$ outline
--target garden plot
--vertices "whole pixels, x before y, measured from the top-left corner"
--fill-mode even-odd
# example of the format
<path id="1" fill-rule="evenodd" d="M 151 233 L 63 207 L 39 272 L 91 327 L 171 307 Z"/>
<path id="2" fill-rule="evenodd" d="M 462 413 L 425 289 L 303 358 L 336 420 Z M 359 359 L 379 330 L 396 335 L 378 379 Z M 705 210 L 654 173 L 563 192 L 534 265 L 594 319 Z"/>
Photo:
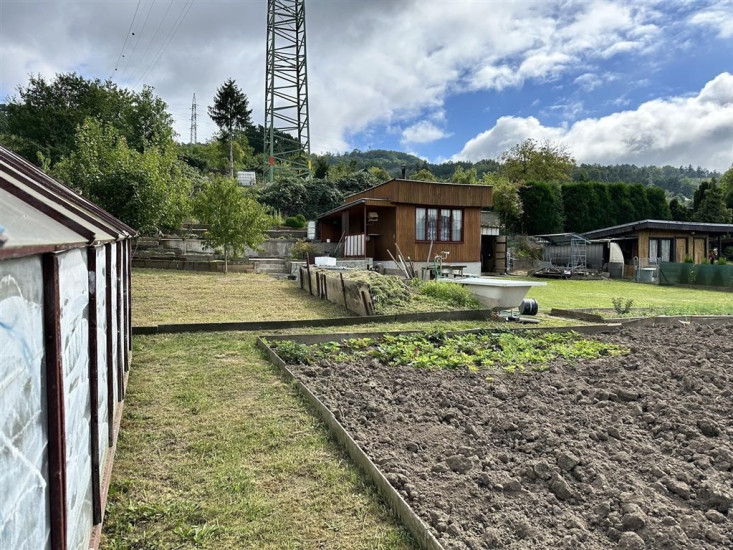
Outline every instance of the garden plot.
<path id="1" fill-rule="evenodd" d="M 683 325 L 651 329 L 639 327 L 567 340 L 555 336 L 531 349 L 512 337 L 496 335 L 473 346 L 436 335 L 375 343 L 366 339 L 354 339 L 344 346 L 331 343 L 309 348 L 278 341 L 276 351 L 290 362 L 290 369 L 331 411 L 446 549 L 485 548 L 731 548 L 733 543 L 733 325 L 718 326 Z M 432 342 L 438 344 L 431 363 L 419 360 Z M 489 350 L 502 352 L 492 359 Z"/>

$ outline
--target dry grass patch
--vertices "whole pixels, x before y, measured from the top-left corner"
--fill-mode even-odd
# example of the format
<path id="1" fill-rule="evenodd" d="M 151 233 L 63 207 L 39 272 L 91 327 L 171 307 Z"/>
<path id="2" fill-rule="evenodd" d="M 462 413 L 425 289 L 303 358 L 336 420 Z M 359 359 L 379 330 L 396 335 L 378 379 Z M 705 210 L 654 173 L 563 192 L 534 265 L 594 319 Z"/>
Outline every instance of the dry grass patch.
<path id="1" fill-rule="evenodd" d="M 327 435 L 326 428 L 307 411 L 294 389 L 279 378 L 254 346 L 254 336 L 238 333 L 135 337 L 134 359 L 105 522 L 103 548 L 227 548 L 288 549 L 292 548 L 405 549 L 415 548 L 408 534 L 396 524 L 374 490 Z"/>
<path id="2" fill-rule="evenodd" d="M 262 274 L 227 274 L 145 269 L 134 269 L 132 275 L 133 307 L 133 325 L 150 325 L 176 323 L 290 320 L 343 317 L 348 315 L 345 309 L 330 302 L 313 297 L 301 290 L 295 281 L 277 280 Z"/>

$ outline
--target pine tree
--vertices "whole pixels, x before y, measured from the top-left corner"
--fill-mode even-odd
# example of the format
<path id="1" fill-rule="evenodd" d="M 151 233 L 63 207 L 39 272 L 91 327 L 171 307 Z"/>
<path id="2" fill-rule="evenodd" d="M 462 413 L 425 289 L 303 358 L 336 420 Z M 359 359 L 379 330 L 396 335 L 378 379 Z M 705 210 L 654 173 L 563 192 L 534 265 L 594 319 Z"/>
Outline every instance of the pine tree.
<path id="1" fill-rule="evenodd" d="M 234 178 L 233 141 L 235 131 L 244 129 L 251 125 L 251 114 L 252 110 L 248 108 L 248 101 L 247 97 L 236 84 L 233 79 L 228 79 L 217 91 L 214 100 L 214 105 L 208 108 L 209 115 L 220 129 L 222 139 L 227 140 L 229 145 L 230 176 Z"/>

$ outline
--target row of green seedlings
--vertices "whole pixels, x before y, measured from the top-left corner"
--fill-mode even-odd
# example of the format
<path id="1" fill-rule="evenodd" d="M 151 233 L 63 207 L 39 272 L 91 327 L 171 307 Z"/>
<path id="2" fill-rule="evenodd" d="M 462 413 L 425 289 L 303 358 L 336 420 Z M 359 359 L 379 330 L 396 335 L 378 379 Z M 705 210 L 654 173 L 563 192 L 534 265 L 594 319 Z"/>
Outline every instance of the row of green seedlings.
<path id="1" fill-rule="evenodd" d="M 368 365 L 373 359 L 390 366 L 404 366 L 432 370 L 450 369 L 476 371 L 483 369 L 502 369 L 507 372 L 540 371 L 548 370 L 550 361 L 560 358 L 570 361 L 595 359 L 599 357 L 621 355 L 629 353 L 627 348 L 586 338 L 575 332 L 522 335 L 512 332 L 483 331 L 452 336 L 442 332 L 395 335 L 387 335 L 380 337 L 351 339 L 308 345 L 286 340 L 268 343 L 287 364 L 318 364 L 326 361 L 339 363 L 350 362 L 363 362 Z"/>

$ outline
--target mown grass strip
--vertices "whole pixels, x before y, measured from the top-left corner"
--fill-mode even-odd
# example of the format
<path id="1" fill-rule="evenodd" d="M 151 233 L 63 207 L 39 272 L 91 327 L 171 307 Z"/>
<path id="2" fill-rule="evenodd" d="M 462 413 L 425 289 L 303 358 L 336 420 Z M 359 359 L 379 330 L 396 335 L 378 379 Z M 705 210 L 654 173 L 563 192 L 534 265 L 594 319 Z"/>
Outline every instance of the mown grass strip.
<path id="1" fill-rule="evenodd" d="M 307 412 L 299 396 L 275 374 L 274 370 L 254 347 L 255 337 L 239 333 L 216 333 L 135 337 L 133 365 L 104 528 L 102 548 L 254 548 L 263 549 L 334 548 L 356 549 L 379 548 L 414 549 L 412 539 L 393 519 L 371 485 L 362 477 L 327 435 L 324 427 Z"/>

